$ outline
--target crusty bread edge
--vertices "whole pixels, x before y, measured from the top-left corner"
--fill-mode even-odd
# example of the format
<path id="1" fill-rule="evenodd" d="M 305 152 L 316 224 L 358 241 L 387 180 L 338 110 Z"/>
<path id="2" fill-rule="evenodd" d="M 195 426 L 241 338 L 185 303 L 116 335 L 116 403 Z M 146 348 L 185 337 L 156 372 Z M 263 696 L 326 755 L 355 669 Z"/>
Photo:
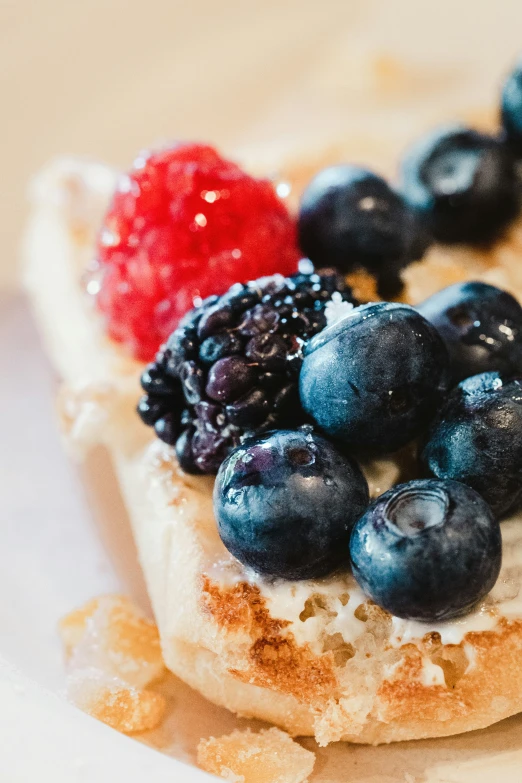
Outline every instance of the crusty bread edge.
<path id="1" fill-rule="evenodd" d="M 466 643 L 473 648 L 473 662 L 454 687 L 422 684 L 423 659 L 415 645 L 403 649 L 394 673 L 383 681 L 364 720 L 354 724 L 352 706 L 328 697 L 328 664 L 315 658 L 310 652 L 306 661 L 295 648 L 267 674 L 266 667 L 257 670 L 248 651 L 264 637 L 257 626 L 255 639 L 247 639 L 222 621 L 230 612 L 231 595 L 218 589 L 209 611 L 209 586 L 202 583 L 204 553 L 190 514 L 172 514 L 173 505 L 164 498 L 164 510 L 150 500 L 150 485 L 161 466 L 143 468 L 142 449 L 149 435 L 135 417 L 130 418 L 137 394 L 135 383 L 137 365 L 127 360 L 104 338 L 80 291 L 81 264 L 88 258 L 91 225 L 71 227 L 70 216 L 41 200 L 35 207 L 26 244 L 26 284 L 50 356 L 72 397 L 87 387 L 88 394 L 104 385 L 105 425 L 95 435 L 109 449 L 128 508 L 161 635 L 166 663 L 174 672 L 213 701 L 239 713 L 269 720 L 295 734 L 315 734 L 321 742 L 337 739 L 375 743 L 452 734 L 485 726 L 522 710 L 522 624 L 502 622 L 496 631 L 469 634 Z M 65 184 L 82 182 L 83 168 L 72 165 L 65 175 Z M 242 596 L 241 612 L 257 611 L 259 596 Z M 228 643 L 237 649 L 231 657 L 240 662 L 232 675 L 225 653 Z M 323 679 L 315 672 L 308 696 L 302 684 L 315 667 L 324 668 Z M 183 495 L 188 485 L 171 474 L 170 489 Z M 208 491 L 187 489 L 198 497 L 208 513 Z M 100 212 L 109 194 L 98 193 Z M 168 558 L 176 548 L 181 550 L 172 563 Z M 293 674 L 300 666 L 304 667 L 296 681 Z M 73 357 L 82 355 L 81 369 Z M 55 186 L 64 189 L 64 176 Z M 280 637 L 288 636 L 282 628 Z M 159 483 L 165 488 L 164 476 Z"/>

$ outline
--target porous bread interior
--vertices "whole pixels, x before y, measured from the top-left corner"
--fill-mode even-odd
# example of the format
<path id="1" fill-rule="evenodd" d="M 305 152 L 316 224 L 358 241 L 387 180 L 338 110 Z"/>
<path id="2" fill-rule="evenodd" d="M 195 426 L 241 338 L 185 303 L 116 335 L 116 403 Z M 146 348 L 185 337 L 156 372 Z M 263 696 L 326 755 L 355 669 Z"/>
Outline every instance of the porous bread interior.
<path id="1" fill-rule="evenodd" d="M 357 742 L 379 742 L 451 734 L 485 726 L 522 709 L 521 623 L 500 620 L 497 631 L 468 634 L 464 644 L 443 646 L 433 633 L 424 640 L 397 648 L 389 646 L 390 617 L 367 603 L 357 610 L 366 629 L 351 646 L 336 634 L 324 635 L 325 621 L 335 600 L 342 606 L 351 594 L 345 589 L 325 600 L 316 589 L 303 601 L 304 622 L 315 621 L 318 627 L 314 643 L 298 643 L 283 621 L 271 616 L 260 587 L 244 581 L 222 585 L 209 574 L 209 566 L 221 546 L 212 516 L 209 482 L 185 480 L 164 451 L 150 453 L 150 435 L 134 414 L 139 366 L 126 358 L 106 338 L 81 289 L 80 280 L 91 253 L 94 234 L 114 184 L 114 176 L 71 161 L 47 172 L 42 181 L 43 196 L 35 206 L 27 241 L 27 285 L 48 351 L 67 387 L 62 408 L 63 418 L 82 446 L 101 441 L 109 449 L 129 511 L 162 640 L 165 662 L 173 671 L 212 700 L 240 714 L 267 719 L 294 734 L 314 734 L 321 744 L 345 738 Z M 513 260 L 521 254 L 521 227 L 517 224 L 504 244 L 500 243 L 492 254 L 473 255 L 472 251 L 434 249 L 426 261 L 407 270 L 407 294 L 413 302 L 456 279 L 479 277 L 516 291 L 522 271 L 511 272 Z M 75 403 L 81 414 L 90 405 L 100 415 L 85 419 L 84 433 L 79 426 Z M 434 685 L 426 681 L 426 661 L 439 668 Z"/>
<path id="2" fill-rule="evenodd" d="M 495 633 L 469 633 L 463 645 L 442 645 L 437 634 L 427 634 L 423 640 L 397 648 L 389 646 L 390 618 L 385 612 L 365 602 L 355 611 L 366 628 L 351 646 L 325 635 L 321 620 L 337 600 L 342 604 L 348 596 L 330 595 L 323 601 L 318 591 L 303 602 L 303 623 L 309 611 L 320 620 L 313 646 L 297 645 L 285 625 L 269 614 L 262 592 L 243 582 L 226 588 L 205 578 L 211 552 L 219 558 L 220 546 L 212 519 L 209 493 L 185 482 L 162 456 L 152 459 L 153 492 L 143 496 L 143 456 L 131 461 L 115 461 L 120 485 L 133 510 L 135 535 L 147 574 L 154 564 L 154 575 L 148 584 L 161 633 L 166 665 L 212 700 L 242 715 L 267 719 L 294 735 L 313 734 L 322 745 L 339 739 L 372 743 L 450 734 L 485 726 L 522 708 L 522 671 L 519 661 L 522 642 L 522 623 L 501 621 Z M 433 684 L 425 679 L 432 665 L 439 675 Z M 335 648 L 321 653 L 313 652 L 319 646 Z"/>

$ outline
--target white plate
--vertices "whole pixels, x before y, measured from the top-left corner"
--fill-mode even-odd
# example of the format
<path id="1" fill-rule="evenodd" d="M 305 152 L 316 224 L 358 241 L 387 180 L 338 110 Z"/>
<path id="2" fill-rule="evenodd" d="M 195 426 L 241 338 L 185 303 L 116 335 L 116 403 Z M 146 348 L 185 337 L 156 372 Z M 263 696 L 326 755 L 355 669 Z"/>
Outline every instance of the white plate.
<path id="1" fill-rule="evenodd" d="M 48 780 L 58 783 L 112 783 L 121 781 L 184 781 L 194 783 L 212 779 L 192 766 L 199 738 L 226 733 L 236 726 L 254 725 L 212 705 L 174 678 L 169 685 L 170 705 L 169 718 L 161 729 L 141 737 L 142 741 L 164 752 L 165 756 L 112 730 L 70 707 L 61 696 L 64 684 L 61 653 L 55 629 L 59 618 L 91 597 L 107 591 L 125 591 L 146 606 L 146 598 L 126 517 L 107 460 L 100 451 L 91 456 L 81 479 L 62 451 L 53 411 L 55 383 L 41 349 L 27 309 L 21 297 L 0 299 L 0 409 L 2 413 L 0 468 L 1 523 L 0 528 L 0 783 L 25 783 Z M 522 715 L 480 732 L 444 739 L 370 748 L 339 743 L 321 750 L 310 739 L 303 743 L 319 752 L 312 783 L 490 783 L 519 783 L 522 779 Z"/>
<path id="2" fill-rule="evenodd" d="M 0 495 L 2 505 L 0 539 L 0 783 L 25 783 L 51 780 L 55 783 L 135 781 L 186 781 L 190 783 L 212 779 L 197 769 L 162 755 L 118 733 L 71 707 L 62 696 L 64 684 L 62 655 L 55 628 L 59 619 L 74 607 L 103 592 L 124 591 L 143 601 L 144 593 L 130 535 L 120 509 L 111 501 L 106 507 L 105 519 L 89 510 L 81 482 L 62 450 L 54 417 L 55 381 L 39 346 L 37 335 L 22 298 L 0 298 L 0 356 L 3 382 L 0 387 L 1 433 L 0 462 Z M 98 536 L 94 520 L 111 521 Z M 98 501 L 106 500 L 102 484 L 96 494 Z M 118 557 L 109 557 L 111 549 Z"/>

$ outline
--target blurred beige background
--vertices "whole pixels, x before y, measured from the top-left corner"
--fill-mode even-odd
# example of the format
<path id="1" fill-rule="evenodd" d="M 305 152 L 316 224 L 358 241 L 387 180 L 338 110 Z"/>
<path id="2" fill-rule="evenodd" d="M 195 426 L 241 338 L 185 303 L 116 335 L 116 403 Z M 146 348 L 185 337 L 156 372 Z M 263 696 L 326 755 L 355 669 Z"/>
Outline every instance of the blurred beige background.
<path id="1" fill-rule="evenodd" d="M 266 0 L 257 3 L 246 0 L 147 0 L 0 0 L 0 65 L 3 113 L 0 224 L 3 247 L 0 263 L 0 284 L 12 286 L 16 282 L 18 246 L 27 209 L 25 195 L 30 176 L 50 158 L 63 152 L 98 157 L 126 167 L 140 147 L 173 138 L 197 138 L 213 141 L 227 150 L 262 149 L 266 158 L 305 153 L 339 141 L 349 143 L 355 157 L 371 160 L 379 167 L 421 130 L 437 121 L 462 117 L 481 120 L 494 103 L 501 76 L 522 49 L 522 0 Z"/>

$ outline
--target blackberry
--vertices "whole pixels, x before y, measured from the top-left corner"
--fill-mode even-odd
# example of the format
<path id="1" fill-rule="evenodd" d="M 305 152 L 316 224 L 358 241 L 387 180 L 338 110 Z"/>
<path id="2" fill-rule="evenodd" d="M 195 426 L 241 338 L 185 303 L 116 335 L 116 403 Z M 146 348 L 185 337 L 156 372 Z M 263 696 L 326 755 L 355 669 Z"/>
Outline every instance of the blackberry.
<path id="1" fill-rule="evenodd" d="M 138 404 L 138 413 L 145 424 L 153 426 L 158 437 L 175 448 L 181 467 L 188 473 L 216 473 L 222 461 L 243 438 L 281 427 L 292 428 L 309 421 L 300 404 L 297 384 L 304 343 L 326 326 L 325 308 L 334 293 L 338 293 L 343 301 L 358 305 L 341 275 L 332 269 L 310 274 L 300 273 L 288 278 L 276 275 L 233 286 L 221 297 L 213 296 L 188 313 L 141 377 L 141 384 L 145 394 Z"/>

